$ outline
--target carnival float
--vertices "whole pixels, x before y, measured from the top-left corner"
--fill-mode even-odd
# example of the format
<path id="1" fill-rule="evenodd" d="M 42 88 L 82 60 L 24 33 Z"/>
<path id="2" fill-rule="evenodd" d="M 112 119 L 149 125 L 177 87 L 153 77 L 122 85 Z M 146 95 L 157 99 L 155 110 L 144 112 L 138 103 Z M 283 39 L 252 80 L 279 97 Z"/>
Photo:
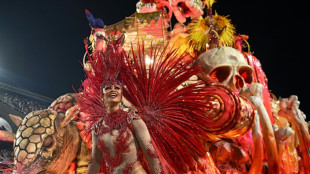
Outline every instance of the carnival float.
<path id="1" fill-rule="evenodd" d="M 229 18 L 216 13 L 212 7 L 214 0 L 140 0 L 136 5 L 136 13 L 113 25 L 106 26 L 100 18 L 95 18 L 90 11 L 84 10 L 91 29 L 90 35 L 84 39 L 86 51 L 83 60 L 83 67 L 86 75 L 81 87 L 74 92 L 60 96 L 48 108 L 29 113 L 19 124 L 14 141 L 14 158 L 13 173 L 87 173 L 88 167 L 92 160 L 92 132 L 101 120 L 110 129 L 101 131 L 112 136 L 117 129 L 119 135 L 112 143 L 116 146 L 115 155 L 104 155 L 100 171 L 104 173 L 134 173 L 134 165 L 124 167 L 120 170 L 116 170 L 124 159 L 123 153 L 128 152 L 128 147 L 124 147 L 128 139 L 124 125 L 128 126 L 136 119 L 143 119 L 151 138 L 149 145 L 145 150 L 138 139 L 140 147 L 137 151 L 141 165 L 147 173 L 206 173 L 210 174 L 229 173 L 268 173 L 273 174 L 310 173 L 310 137 L 305 115 L 299 108 L 299 102 L 297 96 L 279 99 L 269 91 L 267 78 L 259 61 L 250 50 L 249 36 L 236 33 L 236 29 Z M 122 109 L 132 117 L 111 119 L 109 113 L 103 108 L 102 91 L 102 83 L 115 83 L 115 78 L 122 86 Z M 161 168 L 154 170 L 149 158 L 158 159 Z M 173 15 L 177 21 L 172 30 L 168 31 Z M 114 151 L 105 146 L 104 151 Z M 139 130 L 134 128 L 135 133 Z M 118 162 L 115 156 L 119 157 Z"/>

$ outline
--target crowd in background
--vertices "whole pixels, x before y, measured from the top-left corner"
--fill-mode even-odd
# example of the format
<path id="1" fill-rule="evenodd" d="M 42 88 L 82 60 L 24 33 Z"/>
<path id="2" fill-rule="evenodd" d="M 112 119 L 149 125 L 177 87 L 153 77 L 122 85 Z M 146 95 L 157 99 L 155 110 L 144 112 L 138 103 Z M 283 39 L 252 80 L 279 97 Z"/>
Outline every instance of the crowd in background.
<path id="1" fill-rule="evenodd" d="M 17 94 L 11 93 L 5 90 L 0 89 L 0 101 L 4 102 L 18 111 L 24 114 L 28 114 L 30 112 L 47 108 L 49 104 L 41 102 L 26 96 L 22 96 Z"/>

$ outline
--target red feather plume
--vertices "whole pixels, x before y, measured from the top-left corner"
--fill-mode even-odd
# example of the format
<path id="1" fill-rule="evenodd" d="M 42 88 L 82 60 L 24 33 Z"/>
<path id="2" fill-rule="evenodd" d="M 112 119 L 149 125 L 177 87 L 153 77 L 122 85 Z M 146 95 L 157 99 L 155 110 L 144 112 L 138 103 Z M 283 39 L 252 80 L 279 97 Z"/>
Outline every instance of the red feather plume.
<path id="1" fill-rule="evenodd" d="M 126 58 L 124 68 L 121 75 L 125 85 L 123 93 L 127 100 L 133 104 L 146 124 L 152 137 L 154 146 L 160 153 L 162 163 L 170 165 L 164 167 L 168 173 L 179 173 L 191 170 L 196 170 L 198 157 L 205 157 L 206 151 L 204 140 L 210 140 L 213 136 L 210 134 L 223 134 L 235 126 L 239 117 L 240 104 L 236 95 L 226 87 L 220 85 L 207 87 L 201 82 L 196 83 L 177 90 L 177 87 L 192 76 L 195 75 L 201 71 L 197 65 L 192 65 L 193 60 L 185 59 L 185 56 L 176 56 L 175 50 L 167 50 L 167 47 L 151 49 L 149 56 L 153 63 L 147 67 L 145 60 L 146 56 L 144 50 L 143 45 L 138 45 L 138 55 L 135 54 L 132 48 L 133 56 Z M 214 109 L 213 102 L 215 99 L 209 96 L 217 96 L 221 99 L 225 113 L 221 115 L 213 115 L 208 112 Z"/>

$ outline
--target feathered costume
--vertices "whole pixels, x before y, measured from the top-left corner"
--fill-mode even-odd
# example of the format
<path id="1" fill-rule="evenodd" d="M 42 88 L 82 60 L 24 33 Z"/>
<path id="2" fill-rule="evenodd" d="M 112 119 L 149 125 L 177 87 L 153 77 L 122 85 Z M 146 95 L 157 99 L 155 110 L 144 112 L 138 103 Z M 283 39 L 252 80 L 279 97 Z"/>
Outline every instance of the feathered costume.
<path id="1" fill-rule="evenodd" d="M 152 143 L 157 152 L 163 168 L 163 173 L 183 173 L 202 170 L 199 166 L 201 162 L 201 159 L 205 159 L 206 165 L 214 165 L 207 151 L 205 144 L 207 140 L 214 140 L 223 137 L 236 137 L 246 132 L 251 128 L 254 116 L 253 108 L 246 108 L 242 107 L 242 103 L 250 103 L 245 99 L 239 98 L 235 93 L 225 86 L 219 85 L 206 86 L 202 82 L 198 82 L 179 89 L 176 88 L 192 76 L 202 71 L 196 65 L 192 65 L 193 60 L 185 59 L 184 56 L 176 56 L 175 50 L 167 50 L 167 46 L 163 48 L 152 48 L 149 56 L 153 63 L 147 66 L 145 62 L 145 56 L 143 45 L 138 45 L 138 53 L 136 54 L 132 47 L 132 56 L 128 57 L 120 46 L 120 40 L 115 41 L 108 41 L 107 46 L 104 52 L 95 52 L 88 56 L 88 62 L 92 67 L 85 71 L 86 75 L 86 79 L 83 84 L 83 88 L 79 92 L 78 104 L 84 117 L 80 118 L 88 125 L 85 130 L 84 137 L 91 138 L 90 132 L 92 128 L 105 132 L 112 131 L 112 129 L 121 129 L 130 125 L 130 121 L 128 121 L 128 114 L 122 111 L 114 114 L 108 114 L 101 99 L 100 87 L 105 83 L 123 83 L 123 95 L 137 110 L 139 116 L 146 124 L 152 139 Z M 111 130 L 103 130 L 98 127 L 103 119 L 109 126 Z M 100 150 L 104 150 L 103 145 L 99 142 L 98 146 Z M 141 160 L 146 170 L 148 168 L 145 163 Z M 111 169 L 104 170 L 108 173 Z M 243 113 L 245 109 L 249 113 Z M 120 137 L 126 138 L 126 135 Z M 111 160 L 111 157 L 105 160 Z"/>
<path id="2" fill-rule="evenodd" d="M 80 92 L 78 99 L 78 104 L 81 110 L 83 117 L 80 118 L 85 122 L 87 126 L 82 135 L 90 145 L 91 133 L 93 128 L 98 136 L 99 137 L 104 134 L 109 133 L 112 135 L 112 130 L 118 130 L 120 135 L 114 143 L 116 148 L 114 157 L 109 153 L 107 153 L 110 149 L 106 147 L 100 138 L 98 138 L 98 147 L 103 153 L 103 160 L 101 169 L 105 173 L 113 173 L 113 170 L 123 162 L 125 156 L 121 154 L 129 151 L 129 147 L 125 144 L 129 140 L 129 135 L 127 131 L 129 126 L 129 116 L 127 112 L 120 110 L 110 114 L 106 110 L 104 103 L 101 99 L 102 97 L 101 91 L 103 86 L 107 84 L 120 84 L 120 70 L 122 61 L 125 54 L 123 50 L 118 45 L 122 38 L 117 41 L 112 41 L 109 43 L 105 52 L 95 51 L 90 55 L 88 57 L 89 59 L 87 63 L 91 65 L 90 69 L 85 71 L 87 79 L 82 84 L 83 88 Z M 127 174 L 133 166 L 133 164 L 126 166 Z M 103 121 L 106 126 L 102 125 Z"/>
<path id="3" fill-rule="evenodd" d="M 92 125 L 104 116 L 106 116 L 107 112 L 104 106 L 102 99 L 101 89 L 104 84 L 113 84 L 120 83 L 120 71 L 121 67 L 122 59 L 125 55 L 125 51 L 119 46 L 122 41 L 124 36 L 118 39 L 120 40 L 110 42 L 105 52 L 98 51 L 94 51 L 92 54 L 88 54 L 88 63 L 91 67 L 88 69 L 84 69 L 85 74 L 86 78 L 82 84 L 83 89 L 80 89 L 79 92 L 78 104 L 81 109 L 81 119 L 86 121 L 87 127 L 83 133 L 86 138 L 87 143 L 91 139 L 90 134 Z"/>

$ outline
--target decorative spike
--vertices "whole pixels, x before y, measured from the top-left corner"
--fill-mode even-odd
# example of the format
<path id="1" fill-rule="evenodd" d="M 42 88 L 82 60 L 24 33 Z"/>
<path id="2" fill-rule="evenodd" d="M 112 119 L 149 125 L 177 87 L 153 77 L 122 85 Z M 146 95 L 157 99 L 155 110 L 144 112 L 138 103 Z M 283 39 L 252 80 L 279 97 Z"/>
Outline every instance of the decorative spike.
<path id="1" fill-rule="evenodd" d="M 204 0 L 203 3 L 206 4 L 207 8 L 206 9 L 206 15 L 208 16 L 212 16 L 213 12 L 212 14 L 212 5 L 217 1 L 215 0 Z"/>
<path id="2" fill-rule="evenodd" d="M 217 1 L 215 0 L 204 0 L 203 3 L 207 5 L 207 8 L 212 8 L 212 5 Z"/>

